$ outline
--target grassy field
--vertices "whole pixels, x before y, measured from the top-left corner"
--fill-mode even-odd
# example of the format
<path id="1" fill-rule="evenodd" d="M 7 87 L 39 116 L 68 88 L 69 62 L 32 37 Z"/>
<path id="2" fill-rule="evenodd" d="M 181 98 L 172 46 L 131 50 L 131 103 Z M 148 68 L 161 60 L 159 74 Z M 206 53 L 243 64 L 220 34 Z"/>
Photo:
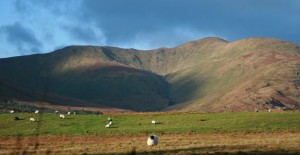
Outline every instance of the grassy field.
<path id="1" fill-rule="evenodd" d="M 233 132 L 270 132 L 283 131 L 300 132 L 300 112 L 261 113 L 247 112 L 245 113 L 211 113 L 201 114 L 193 113 L 161 114 L 157 113 L 151 114 L 128 114 L 108 116 L 106 115 L 66 115 L 66 119 L 61 119 L 58 114 L 33 114 L 27 113 L 5 114 L 0 114 L 0 136 L 12 136 L 49 135 L 91 135 L 134 135 L 149 134 L 153 133 L 158 134 L 180 134 L 203 133 L 220 133 L 224 132 L 228 133 Z M 113 118 L 113 125 L 109 130 L 104 126 L 108 123 L 107 118 L 109 117 Z M 36 122 L 30 122 L 28 118 L 33 117 L 38 121 Z M 151 124 L 151 120 L 155 120 L 159 123 L 155 125 Z M 22 120 L 17 121 L 13 120 L 16 115 Z"/>
<path id="2" fill-rule="evenodd" d="M 82 154 L 86 153 L 91 154 L 121 153 L 152 154 L 188 154 L 224 153 L 230 153 L 234 154 L 243 152 L 249 154 L 256 153 L 260 154 L 275 153 L 300 153 L 300 112 L 273 112 L 269 113 L 263 112 L 241 112 L 237 113 L 207 113 L 203 114 L 195 113 L 142 113 L 111 115 L 66 115 L 66 119 L 60 119 L 58 114 L 32 114 L 28 113 L 0 114 L 0 152 L 5 154 L 16 153 L 24 154 L 29 153 L 46 154 L 50 153 L 59 154 Z M 158 146 L 152 147 L 147 147 L 145 143 L 146 137 L 151 134 L 155 134 L 159 136 L 160 141 Z M 104 128 L 108 122 L 107 117 L 113 118 L 113 124 L 111 128 Z M 36 122 L 30 122 L 29 117 L 33 117 L 39 121 Z M 16 121 L 13 119 L 16 115 L 22 120 Z M 157 124 L 151 124 L 151 120 L 157 120 Z"/>
<path id="3" fill-rule="evenodd" d="M 4 114 L 0 114 L 0 136 L 16 136 L 20 135 L 24 136 L 37 135 L 58 135 L 62 134 L 67 135 L 85 135 L 89 134 L 96 135 L 136 135 L 156 133 L 157 134 L 179 134 L 202 133 L 220 133 L 224 132 L 228 133 L 233 132 L 268 132 L 285 131 L 300 132 L 300 112 L 291 112 L 265 113 L 259 112 L 257 113 L 251 112 L 245 113 L 208 113 L 204 114 L 192 113 L 162 114 L 157 113 L 141 114 L 126 114 L 109 116 L 105 115 L 66 115 L 66 119 L 61 119 L 58 114 L 34 114 L 26 113 Z M 113 126 L 109 129 L 105 128 L 105 126 L 108 122 L 107 117 L 113 118 Z M 28 118 L 33 117 L 38 121 L 36 122 L 30 122 Z M 155 125 L 151 124 L 151 120 L 155 120 L 159 123 Z M 17 121 L 13 120 L 16 115 L 22 120 Z"/>

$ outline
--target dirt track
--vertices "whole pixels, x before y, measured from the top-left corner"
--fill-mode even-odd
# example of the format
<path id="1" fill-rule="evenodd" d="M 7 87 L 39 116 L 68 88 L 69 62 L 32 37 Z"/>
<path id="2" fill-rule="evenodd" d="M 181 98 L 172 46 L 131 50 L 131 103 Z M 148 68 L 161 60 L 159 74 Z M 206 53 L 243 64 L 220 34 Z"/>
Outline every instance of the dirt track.
<path id="1" fill-rule="evenodd" d="M 42 136 L 34 137 L 36 136 L 26 137 L 0 137 L 0 154 L 86 154 L 116 154 L 114 153 L 123 154 L 133 153 L 140 154 L 191 154 L 198 153 L 196 154 L 217 153 L 242 153 L 240 152 L 251 153 L 300 153 L 300 133 L 289 133 L 254 133 L 224 134 L 202 134 L 180 135 L 159 135 L 159 144 L 156 146 L 150 147 L 146 145 L 147 136 L 132 136 L 104 137 L 92 135 L 88 136 Z"/>

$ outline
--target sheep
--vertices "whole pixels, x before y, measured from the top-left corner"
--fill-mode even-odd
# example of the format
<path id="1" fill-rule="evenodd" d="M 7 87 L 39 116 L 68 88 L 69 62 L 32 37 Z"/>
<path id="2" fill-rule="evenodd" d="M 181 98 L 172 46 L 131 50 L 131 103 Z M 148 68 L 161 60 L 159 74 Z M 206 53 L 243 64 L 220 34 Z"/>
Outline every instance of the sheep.
<path id="1" fill-rule="evenodd" d="M 33 122 L 37 121 L 33 118 L 28 119 L 31 121 L 29 122 Z"/>
<path id="2" fill-rule="evenodd" d="M 108 124 L 104 127 L 109 128 L 111 127 L 111 124 Z"/>
<path id="3" fill-rule="evenodd" d="M 271 112 L 271 109 L 268 109 L 268 112 Z"/>
<path id="4" fill-rule="evenodd" d="M 255 112 L 259 112 L 259 109 L 257 108 L 256 107 Z"/>
<path id="5" fill-rule="evenodd" d="M 156 121 L 154 120 L 151 121 L 152 124 L 156 124 Z"/>
<path id="6" fill-rule="evenodd" d="M 64 119 L 65 117 L 65 115 L 64 114 L 60 114 L 60 116 L 59 117 Z"/>
<path id="7" fill-rule="evenodd" d="M 59 113 L 57 112 L 59 111 L 55 111 L 55 114 Z"/>
<path id="8" fill-rule="evenodd" d="M 35 113 L 38 114 L 39 112 L 39 110 L 36 110 Z"/>
<path id="9" fill-rule="evenodd" d="M 9 110 L 10 113 L 14 113 L 14 110 Z"/>
<path id="10" fill-rule="evenodd" d="M 112 124 L 112 119 L 110 118 L 108 118 L 109 123 L 106 125 L 105 126 L 106 128 L 110 128 Z"/>
<path id="11" fill-rule="evenodd" d="M 72 113 L 75 115 L 76 113 L 77 112 Z"/>
<path id="12" fill-rule="evenodd" d="M 147 144 L 149 146 L 153 146 L 158 144 L 158 137 L 156 135 L 152 135 L 148 137 Z"/>
<path id="13" fill-rule="evenodd" d="M 72 113 L 70 112 L 66 113 L 69 115 Z"/>

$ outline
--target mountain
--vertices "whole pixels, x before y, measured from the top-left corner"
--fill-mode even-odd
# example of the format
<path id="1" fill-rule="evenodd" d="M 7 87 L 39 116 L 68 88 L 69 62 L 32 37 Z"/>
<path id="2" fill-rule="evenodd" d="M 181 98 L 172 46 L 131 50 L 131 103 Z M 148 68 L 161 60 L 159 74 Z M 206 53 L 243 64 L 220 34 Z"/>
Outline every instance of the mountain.
<path id="1" fill-rule="evenodd" d="M 14 99 L 35 102 L 47 102 L 51 104 L 74 106 L 103 106 L 114 107 L 138 111 L 233 111 L 253 111 L 257 108 L 261 110 L 271 109 L 278 110 L 298 109 L 300 105 L 300 45 L 285 41 L 269 38 L 252 38 L 229 42 L 223 39 L 210 37 L 194 41 L 172 48 L 162 48 L 145 51 L 133 49 L 125 49 L 113 47 L 79 46 L 71 46 L 46 54 L 40 54 L 0 59 L 0 100 L 7 100 Z"/>

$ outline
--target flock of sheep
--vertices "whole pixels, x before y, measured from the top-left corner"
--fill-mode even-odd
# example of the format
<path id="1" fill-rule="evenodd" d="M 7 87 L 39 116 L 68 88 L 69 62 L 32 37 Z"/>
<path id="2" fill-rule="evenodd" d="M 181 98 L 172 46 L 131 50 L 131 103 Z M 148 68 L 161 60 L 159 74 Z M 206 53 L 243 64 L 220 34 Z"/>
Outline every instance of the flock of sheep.
<path id="1" fill-rule="evenodd" d="M 30 117 L 29 120 L 31 122 L 36 122 L 37 121 L 34 117 Z M 60 114 L 59 117 L 64 119 L 65 117 L 65 115 L 64 114 Z M 38 114 L 40 113 L 39 110 L 37 110 L 33 113 Z M 14 110 L 9 110 L 9 113 L 12 113 L 10 114 L 14 113 Z M 17 117 L 15 117 L 14 120 L 21 120 Z M 58 111 L 55 111 L 55 114 L 58 114 Z M 69 115 L 71 114 L 71 112 L 66 113 Z M 76 112 L 72 113 L 74 114 L 76 114 Z"/>
<path id="2" fill-rule="evenodd" d="M 153 146 L 158 144 L 158 136 L 156 135 L 150 135 L 147 140 L 147 145 L 149 146 Z M 108 124 L 105 125 L 106 128 L 110 128 L 112 125 L 112 118 L 108 118 L 108 122 L 109 120 Z M 30 122 L 34 122 L 38 121 L 33 117 L 30 117 L 29 120 Z M 64 119 L 65 117 L 65 115 L 64 114 L 60 114 L 59 117 Z M 152 119 L 151 124 L 157 124 L 157 123 L 154 119 L 153 121 Z M 38 114 L 39 114 L 39 110 L 37 110 L 33 113 Z M 14 113 L 14 110 L 10 110 L 9 113 Z M 14 120 L 21 120 L 17 117 L 15 117 Z M 58 114 L 58 111 L 55 111 L 55 114 Z M 69 115 L 71 114 L 71 112 L 66 113 Z M 72 113 L 74 114 L 76 114 L 76 112 Z"/>
<path id="3" fill-rule="evenodd" d="M 147 140 L 147 145 L 149 146 L 153 146 L 158 144 L 158 136 L 156 135 L 150 135 Z M 109 120 L 108 124 L 105 125 L 106 128 L 111 128 L 112 124 L 112 118 L 108 118 L 108 122 Z M 30 120 L 30 122 L 36 122 L 36 119 L 32 117 L 28 120 Z M 59 117 L 64 119 L 65 117 L 65 115 L 64 114 L 60 114 Z M 151 124 L 157 124 L 157 121 L 153 120 L 152 119 Z M 39 112 L 39 110 L 37 110 L 33 113 L 38 114 Z M 256 107 L 255 112 L 259 112 L 258 107 L 257 109 Z M 8 112 L 13 113 L 14 113 L 14 110 L 11 110 Z M 15 117 L 15 120 L 19 120 L 19 118 L 17 117 Z M 271 112 L 271 109 L 268 109 L 268 112 Z M 60 112 L 56 111 L 54 112 L 57 114 Z M 71 112 L 66 113 L 69 115 L 71 114 Z M 76 112 L 72 113 L 74 114 L 76 114 Z"/>

